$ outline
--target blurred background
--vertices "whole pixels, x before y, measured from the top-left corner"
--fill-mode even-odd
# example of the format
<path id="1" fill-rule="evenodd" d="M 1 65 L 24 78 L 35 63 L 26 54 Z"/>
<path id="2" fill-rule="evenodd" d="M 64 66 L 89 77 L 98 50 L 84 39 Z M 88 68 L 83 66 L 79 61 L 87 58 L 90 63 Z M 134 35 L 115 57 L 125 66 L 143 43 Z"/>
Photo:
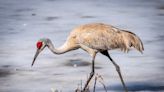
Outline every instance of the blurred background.
<path id="1" fill-rule="evenodd" d="M 119 51 L 109 51 L 114 60 L 120 65 L 124 79 L 129 91 L 136 92 L 164 92 L 164 47 L 163 49 L 164 41 L 164 0 L 0 0 L 0 74 L 0 92 L 51 92 L 51 88 L 63 91 L 61 92 L 73 92 L 79 85 L 84 83 L 91 70 L 91 57 L 87 53 L 82 50 L 78 50 L 66 53 L 62 55 L 55 55 L 46 49 L 40 54 L 35 63 L 34 67 L 30 67 L 36 50 L 36 42 L 41 38 L 45 37 L 51 39 L 56 47 L 58 47 L 64 43 L 72 29 L 77 26 L 83 24 L 96 22 L 107 23 L 119 28 L 128 30 L 137 34 L 143 42 L 145 50 L 143 54 L 141 54 L 135 50 L 131 51 L 127 54 Z M 104 84 L 106 85 L 109 92 L 115 92 L 119 91 L 123 92 L 122 85 L 113 65 L 105 56 L 98 54 L 96 58 L 96 72 L 104 77 Z M 103 86 L 99 83 L 98 84 L 95 92 L 104 92 Z"/>

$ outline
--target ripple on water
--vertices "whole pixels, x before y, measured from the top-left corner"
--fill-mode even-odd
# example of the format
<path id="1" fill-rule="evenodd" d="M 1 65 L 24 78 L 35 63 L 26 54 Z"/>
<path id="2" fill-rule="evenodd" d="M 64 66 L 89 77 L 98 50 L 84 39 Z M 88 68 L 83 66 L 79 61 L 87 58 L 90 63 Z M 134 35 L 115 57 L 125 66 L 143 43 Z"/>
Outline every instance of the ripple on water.
<path id="1" fill-rule="evenodd" d="M 0 69 L 0 79 L 2 77 L 6 77 L 13 74 L 10 70 L 2 69 Z M 7 67 L 9 66 L 4 66 Z"/>
<path id="2" fill-rule="evenodd" d="M 47 1 L 52 2 L 57 0 L 44 0 Z"/>
<path id="3" fill-rule="evenodd" d="M 156 91 L 160 91 L 161 92 L 163 89 L 164 91 L 164 86 L 159 85 L 155 85 L 152 83 L 147 83 L 141 82 L 143 83 L 137 82 L 131 82 L 133 83 L 129 83 L 127 86 L 129 91 L 134 91 L 132 92 L 136 91 L 138 92 L 139 91 L 154 91 L 152 92 Z M 124 90 L 122 86 L 123 85 L 117 84 L 119 85 L 109 86 L 106 88 L 110 90 L 115 90 L 119 91 Z M 103 90 L 105 89 L 101 89 L 99 90 Z"/>
<path id="4" fill-rule="evenodd" d="M 10 65 L 4 65 L 1 67 L 6 68 L 8 68 L 12 66 Z"/>
<path id="5" fill-rule="evenodd" d="M 57 16 L 49 16 L 45 18 L 45 20 L 50 21 L 52 21 L 56 19 L 57 19 L 61 18 Z"/>
<path id="6" fill-rule="evenodd" d="M 62 65 L 67 66 L 76 66 L 74 65 L 79 66 L 88 66 L 92 64 L 88 62 L 80 59 L 71 59 L 69 60 L 65 63 Z"/>
<path id="7" fill-rule="evenodd" d="M 164 10 L 164 6 L 158 6 L 157 9 Z"/>
<path id="8" fill-rule="evenodd" d="M 16 9 L 15 12 L 29 12 L 35 10 L 32 8 L 24 8 L 20 9 Z"/>
<path id="9" fill-rule="evenodd" d="M 85 15 L 84 16 L 80 16 L 80 18 L 85 18 L 83 19 L 88 18 L 95 18 L 95 16 Z"/>

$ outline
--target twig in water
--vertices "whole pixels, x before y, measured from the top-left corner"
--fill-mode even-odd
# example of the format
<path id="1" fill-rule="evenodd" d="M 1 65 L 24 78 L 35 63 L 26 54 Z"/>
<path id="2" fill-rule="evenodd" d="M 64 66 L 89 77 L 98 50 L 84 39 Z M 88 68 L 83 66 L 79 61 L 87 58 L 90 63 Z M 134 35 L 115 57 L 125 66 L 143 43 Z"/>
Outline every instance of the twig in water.
<path id="1" fill-rule="evenodd" d="M 56 88 L 56 90 L 53 88 L 51 88 L 51 91 L 54 92 L 59 92 Z M 61 90 L 60 92 L 62 92 Z"/>
<path id="2" fill-rule="evenodd" d="M 96 91 L 96 84 L 97 84 L 97 81 L 103 85 L 105 92 L 107 92 L 107 89 L 104 83 L 103 77 L 100 75 L 99 74 L 94 75 L 95 77 L 94 78 L 93 92 L 95 92 Z M 81 85 L 81 89 L 79 89 L 79 85 L 78 85 L 78 88 L 75 90 L 75 92 L 90 92 L 89 88 L 90 88 L 88 84 L 88 86 L 87 89 L 85 91 L 82 91 L 82 80 L 81 80 L 81 84 L 80 84 Z M 90 84 L 90 83 L 89 84 Z"/>
<path id="3" fill-rule="evenodd" d="M 103 78 L 101 75 L 97 74 L 95 76 L 95 80 L 94 85 L 93 92 L 95 92 L 97 80 L 103 85 L 105 92 L 107 92 L 107 89 L 104 83 Z"/>
<path id="4" fill-rule="evenodd" d="M 104 83 L 103 77 L 102 76 L 97 74 L 99 79 L 100 79 L 99 82 L 103 85 L 105 92 L 107 92 L 107 89 Z"/>

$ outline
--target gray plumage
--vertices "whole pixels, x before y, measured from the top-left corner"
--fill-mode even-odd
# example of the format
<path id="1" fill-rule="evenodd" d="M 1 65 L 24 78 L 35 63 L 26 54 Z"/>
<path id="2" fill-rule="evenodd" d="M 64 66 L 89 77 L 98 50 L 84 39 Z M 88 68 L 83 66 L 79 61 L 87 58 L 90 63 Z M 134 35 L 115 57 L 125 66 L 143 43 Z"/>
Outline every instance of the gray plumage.
<path id="1" fill-rule="evenodd" d="M 61 47 L 57 48 L 55 48 L 50 39 L 46 38 L 40 39 L 37 43 L 37 51 L 35 55 L 33 60 L 32 65 L 34 64 L 35 60 L 39 54 L 46 46 L 55 54 L 62 54 L 72 50 L 76 50 L 76 49 L 80 48 L 84 50 L 90 54 L 92 58 L 92 70 L 88 79 L 82 91 L 83 92 L 85 92 L 87 89 L 88 85 L 90 81 L 94 75 L 94 63 L 96 55 L 98 52 L 108 57 L 115 67 L 118 73 L 123 86 L 125 90 L 125 92 L 128 92 L 128 90 L 124 82 L 123 78 L 121 74 L 120 68 L 110 56 L 107 50 L 120 49 L 125 52 L 128 52 L 130 49 L 132 47 L 136 49 L 142 53 L 142 52 L 144 49 L 143 44 L 139 37 L 135 34 L 129 31 L 119 29 L 110 25 L 105 24 L 101 23 L 91 23 L 89 24 L 82 25 L 77 27 L 71 32 L 66 41 Z"/>
<path id="2" fill-rule="evenodd" d="M 142 42 L 138 36 L 131 32 L 119 29 L 114 27 L 110 25 L 99 23 L 95 23 L 91 24 L 88 24 L 80 26 L 74 29 L 71 33 L 67 40 L 69 41 L 67 42 L 73 42 L 71 43 L 79 45 L 82 44 L 90 48 L 94 49 L 98 51 L 110 50 L 115 49 L 120 49 L 125 52 L 128 52 L 131 47 L 133 47 L 135 48 L 142 53 L 143 49 L 144 50 Z"/>

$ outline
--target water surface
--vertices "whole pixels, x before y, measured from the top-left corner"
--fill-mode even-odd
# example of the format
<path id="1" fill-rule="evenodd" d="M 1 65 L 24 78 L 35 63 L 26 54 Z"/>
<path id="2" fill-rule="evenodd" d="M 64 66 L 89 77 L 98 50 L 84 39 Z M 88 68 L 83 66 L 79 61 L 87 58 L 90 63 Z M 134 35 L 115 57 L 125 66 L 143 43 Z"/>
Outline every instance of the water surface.
<path id="1" fill-rule="evenodd" d="M 91 69 L 91 57 L 87 53 L 82 50 L 77 50 L 61 55 L 54 55 L 46 48 L 39 56 L 33 68 L 30 66 L 37 47 L 35 45 L 38 39 L 46 37 L 51 39 L 56 47 L 58 47 L 64 43 L 71 30 L 75 27 L 81 24 L 96 22 L 101 22 L 113 25 L 114 26 L 134 32 L 142 39 L 145 48 L 144 55 L 136 51 L 130 51 L 129 54 L 125 54 L 119 51 L 109 51 L 114 60 L 120 65 L 126 83 L 130 91 L 134 92 L 152 92 L 157 91 L 161 92 L 164 91 L 164 61 L 163 63 L 164 55 L 164 47 L 163 49 L 164 41 L 164 1 L 162 0 L 92 0 L 27 0 L 0 0 L 0 40 L 1 44 L 0 53 L 0 92 L 51 92 L 51 88 L 61 90 L 64 92 L 71 92 L 75 90 L 80 83 L 85 81 Z M 96 72 L 103 76 L 107 87 L 110 92 L 122 91 L 122 86 L 116 71 L 113 66 L 106 57 L 100 54 L 97 54 L 96 61 Z M 102 85 L 98 84 L 97 92 L 104 92 Z"/>

